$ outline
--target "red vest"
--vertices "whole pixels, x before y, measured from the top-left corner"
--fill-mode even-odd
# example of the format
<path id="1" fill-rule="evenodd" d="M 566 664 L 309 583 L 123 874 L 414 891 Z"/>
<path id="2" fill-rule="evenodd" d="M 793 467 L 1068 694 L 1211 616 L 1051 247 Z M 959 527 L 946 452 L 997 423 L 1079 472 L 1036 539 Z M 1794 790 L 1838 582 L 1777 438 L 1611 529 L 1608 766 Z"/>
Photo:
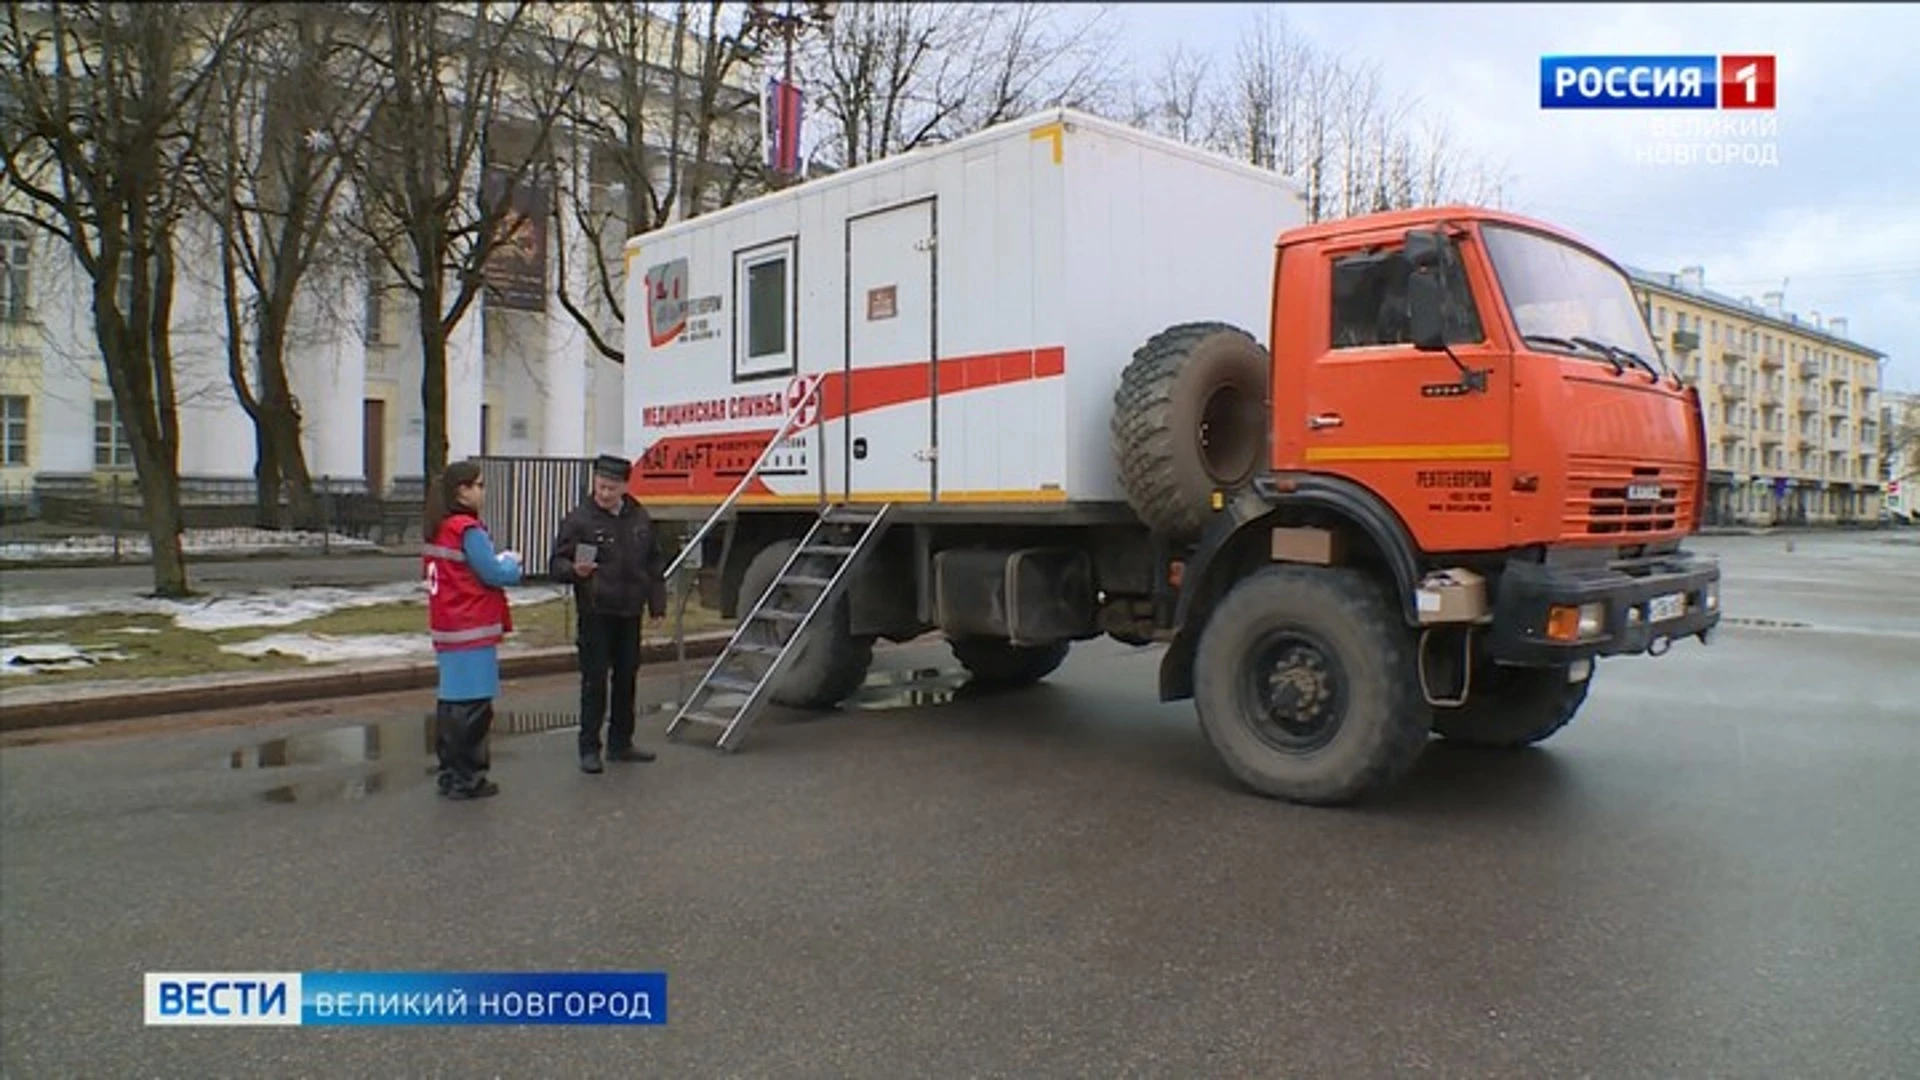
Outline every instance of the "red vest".
<path id="1" fill-rule="evenodd" d="M 467 564 L 463 548 L 463 536 L 470 528 L 486 528 L 471 512 L 457 511 L 449 515 L 423 549 L 423 570 L 427 587 L 430 634 L 436 651 L 473 650 L 497 645 L 513 627 L 505 590 L 485 585 Z"/>

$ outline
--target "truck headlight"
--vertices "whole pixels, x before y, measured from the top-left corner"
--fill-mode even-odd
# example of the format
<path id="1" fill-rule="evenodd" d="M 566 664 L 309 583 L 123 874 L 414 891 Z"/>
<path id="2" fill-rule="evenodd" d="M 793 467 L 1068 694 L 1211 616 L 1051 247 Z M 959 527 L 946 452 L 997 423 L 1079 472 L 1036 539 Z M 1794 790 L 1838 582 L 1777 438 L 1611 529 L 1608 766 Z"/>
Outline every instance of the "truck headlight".
<path id="1" fill-rule="evenodd" d="M 1606 605 L 1600 601 L 1578 606 L 1568 605 L 1554 605 L 1549 610 L 1546 629 L 1548 639 L 1563 642 L 1572 642 L 1599 637 L 1605 632 Z"/>

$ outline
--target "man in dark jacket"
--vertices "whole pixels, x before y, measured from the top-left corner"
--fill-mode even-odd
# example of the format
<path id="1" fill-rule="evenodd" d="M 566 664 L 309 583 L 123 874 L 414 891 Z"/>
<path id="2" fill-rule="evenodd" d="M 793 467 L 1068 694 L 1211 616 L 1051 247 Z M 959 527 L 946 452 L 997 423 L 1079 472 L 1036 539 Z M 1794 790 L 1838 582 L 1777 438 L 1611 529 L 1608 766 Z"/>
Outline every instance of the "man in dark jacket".
<path id="1" fill-rule="evenodd" d="M 633 746 L 641 619 L 644 613 L 657 622 L 664 618 L 666 606 L 665 560 L 647 510 L 627 493 L 628 463 L 616 455 L 601 455 L 594 464 L 592 495 L 562 520 L 549 567 L 554 579 L 573 582 L 578 611 L 577 644 L 582 678 L 579 743 L 582 771 L 601 773 L 601 726 L 608 725 L 607 756 L 614 761 L 652 761 L 656 755 Z"/>

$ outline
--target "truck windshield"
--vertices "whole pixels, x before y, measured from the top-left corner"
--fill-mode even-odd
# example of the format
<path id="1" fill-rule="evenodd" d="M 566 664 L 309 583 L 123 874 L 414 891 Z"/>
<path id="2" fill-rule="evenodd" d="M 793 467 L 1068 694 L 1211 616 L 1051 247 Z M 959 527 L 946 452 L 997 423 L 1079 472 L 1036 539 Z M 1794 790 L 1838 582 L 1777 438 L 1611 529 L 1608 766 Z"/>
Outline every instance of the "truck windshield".
<path id="1" fill-rule="evenodd" d="M 1664 373 L 1665 369 L 1626 278 L 1611 265 L 1574 246 L 1530 231 L 1491 225 L 1483 228 L 1483 236 L 1497 277 L 1522 339 L 1531 347 L 1592 355 L 1599 361 Z"/>

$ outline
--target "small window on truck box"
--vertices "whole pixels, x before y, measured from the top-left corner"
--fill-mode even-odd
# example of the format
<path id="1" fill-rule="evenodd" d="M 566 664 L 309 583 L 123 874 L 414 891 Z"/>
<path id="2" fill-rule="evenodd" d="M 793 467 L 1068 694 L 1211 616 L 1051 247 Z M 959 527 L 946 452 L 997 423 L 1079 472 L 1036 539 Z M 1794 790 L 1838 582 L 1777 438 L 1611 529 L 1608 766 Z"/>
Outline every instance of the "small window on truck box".
<path id="1" fill-rule="evenodd" d="M 1332 262 L 1332 311 L 1331 344 L 1334 349 L 1376 347 L 1412 344 L 1407 282 L 1413 270 L 1402 249 L 1376 249 L 1339 256 Z M 1449 244 L 1441 268 L 1447 292 L 1447 340 L 1449 344 L 1472 344 L 1486 340 L 1457 244 Z"/>
<path id="2" fill-rule="evenodd" d="M 791 238 L 736 254 L 735 295 L 736 322 L 733 351 L 735 381 L 790 375 L 795 371 L 795 245 Z"/>

